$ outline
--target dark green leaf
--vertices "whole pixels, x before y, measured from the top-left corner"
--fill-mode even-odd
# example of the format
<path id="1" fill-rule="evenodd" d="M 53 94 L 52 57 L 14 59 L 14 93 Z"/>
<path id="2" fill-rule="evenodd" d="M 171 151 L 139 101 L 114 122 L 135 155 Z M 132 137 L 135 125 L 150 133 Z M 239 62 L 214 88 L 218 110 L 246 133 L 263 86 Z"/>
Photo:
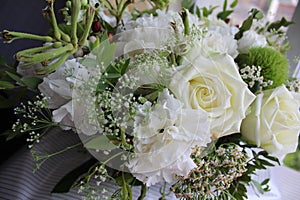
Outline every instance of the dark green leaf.
<path id="1" fill-rule="evenodd" d="M 275 166 L 275 165 L 265 160 L 260 159 L 261 164 L 265 166 Z"/>
<path id="2" fill-rule="evenodd" d="M 238 39 L 242 38 L 244 32 L 249 30 L 251 28 L 253 21 L 253 19 L 259 19 L 263 18 L 263 16 L 262 12 L 254 8 L 251 11 L 251 15 L 243 22 L 238 33 L 236 33 L 235 38 L 235 39 L 239 40 Z"/>
<path id="3" fill-rule="evenodd" d="M 110 73 L 105 76 L 105 77 L 109 79 L 119 78 L 122 76 L 119 74 L 114 73 Z"/>
<path id="4" fill-rule="evenodd" d="M 208 9 L 205 7 L 201 10 L 203 11 L 203 16 L 206 17 L 209 15 Z"/>
<path id="5" fill-rule="evenodd" d="M 265 185 L 269 183 L 270 179 L 265 179 L 261 184 L 261 185 Z"/>
<path id="6" fill-rule="evenodd" d="M 7 130 L 2 133 L 1 132 L 1 136 L 5 137 L 6 139 L 6 141 L 8 141 L 14 138 L 19 135 L 18 132 L 15 132 L 9 129 L 10 130 Z"/>
<path id="7" fill-rule="evenodd" d="M 227 0 L 224 0 L 223 7 L 223 11 L 226 11 L 227 7 Z"/>
<path id="8" fill-rule="evenodd" d="M 231 13 L 233 13 L 233 10 L 227 10 L 222 12 L 221 12 L 217 14 L 217 16 L 219 19 L 226 20 Z"/>
<path id="9" fill-rule="evenodd" d="M 181 3 L 182 8 L 184 8 L 188 10 L 192 13 L 193 13 L 195 4 L 194 4 L 193 0 L 183 0 Z"/>
<path id="10" fill-rule="evenodd" d="M 0 66 L 8 66 L 6 62 L 5 56 L 4 58 L 1 54 L 0 56 Z"/>
<path id="11" fill-rule="evenodd" d="M 5 97 L 0 95 L 0 108 L 8 108 L 15 107 L 18 102 L 19 104 L 19 101 L 26 91 L 26 88 L 18 88 L 18 90 L 9 92 L 11 90 L 6 90 L 7 94 L 8 93 Z"/>
<path id="12" fill-rule="evenodd" d="M 80 176 L 88 171 L 90 167 L 94 165 L 97 161 L 95 159 L 91 159 L 86 162 L 70 172 L 59 181 L 51 192 L 52 193 L 65 193 L 69 191 L 75 182 Z"/>
<path id="13" fill-rule="evenodd" d="M 17 75 L 7 71 L 6 72 L 10 78 L 11 78 L 17 82 L 23 84 L 22 80 L 20 79 L 22 78 Z"/>
<path id="14" fill-rule="evenodd" d="M 15 88 L 15 85 L 7 81 L 4 81 L 0 80 L 0 90 L 9 89 L 11 89 Z"/>
<path id="15" fill-rule="evenodd" d="M 275 31 L 279 30 L 282 26 L 285 27 L 286 27 L 294 23 L 295 22 L 289 21 L 288 21 L 283 17 L 282 19 L 274 22 L 269 25 L 267 29 L 268 31 L 275 30 Z"/>
<path id="16" fill-rule="evenodd" d="M 43 80 L 37 77 L 23 77 L 25 78 L 21 78 L 23 84 L 29 88 L 33 90 L 36 90 L 38 86 L 42 81 Z"/>
<path id="17" fill-rule="evenodd" d="M 129 185 L 136 186 L 142 185 L 143 183 L 135 178 L 131 173 L 124 172 L 121 172 L 119 173 L 115 176 L 114 177 L 115 182 L 120 186 L 122 186 L 123 182 L 123 177 L 121 176 L 124 176 L 125 179 Z M 123 173 L 123 175 L 121 174 Z"/>

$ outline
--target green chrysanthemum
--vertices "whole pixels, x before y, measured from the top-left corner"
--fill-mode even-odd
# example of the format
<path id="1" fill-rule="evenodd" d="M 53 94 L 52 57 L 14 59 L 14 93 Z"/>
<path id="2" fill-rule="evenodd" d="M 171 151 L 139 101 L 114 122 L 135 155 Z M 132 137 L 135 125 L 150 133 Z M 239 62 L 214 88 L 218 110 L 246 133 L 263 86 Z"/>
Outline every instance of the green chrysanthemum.
<path id="1" fill-rule="evenodd" d="M 288 69 L 289 63 L 285 56 L 280 53 L 280 52 L 270 48 L 264 47 L 255 47 L 250 49 L 248 54 L 242 54 L 237 57 L 236 61 L 242 69 L 245 66 L 260 66 L 262 70 L 261 71 L 261 75 L 264 79 L 264 81 L 273 81 L 273 84 L 266 87 L 263 89 L 270 89 L 275 88 L 283 84 L 287 81 L 288 73 Z"/>

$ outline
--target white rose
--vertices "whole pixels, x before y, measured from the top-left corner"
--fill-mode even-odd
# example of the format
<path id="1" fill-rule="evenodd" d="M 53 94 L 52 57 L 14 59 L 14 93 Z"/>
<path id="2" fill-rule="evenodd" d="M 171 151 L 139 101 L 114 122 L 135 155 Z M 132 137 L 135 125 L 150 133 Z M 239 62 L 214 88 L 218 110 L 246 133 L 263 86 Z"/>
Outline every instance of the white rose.
<path id="1" fill-rule="evenodd" d="M 180 101 L 176 99 L 165 89 L 160 95 L 157 102 L 150 112 L 139 113 L 135 121 L 134 132 L 135 136 L 134 145 L 137 156 L 129 162 L 128 167 L 135 177 L 150 186 L 164 180 L 170 183 L 175 180 L 175 175 L 187 176 L 190 171 L 196 166 L 190 156 L 192 152 L 192 148 L 196 145 L 204 147 L 210 142 L 210 138 L 209 129 L 207 121 L 207 116 L 205 112 L 201 112 L 191 109 L 183 109 L 183 105 Z M 143 108 L 149 109 L 149 104 L 146 104 Z"/>
<path id="2" fill-rule="evenodd" d="M 241 123 L 247 109 L 255 97 L 250 91 L 240 76 L 236 65 L 232 57 L 228 55 L 220 55 L 211 59 L 200 56 L 189 64 L 180 67 L 175 71 L 170 84 L 170 90 L 174 93 L 176 98 L 183 102 L 186 108 L 196 109 L 200 111 L 205 111 L 209 116 L 209 120 L 211 128 L 211 133 L 214 139 L 234 133 L 239 132 Z"/>
<path id="3" fill-rule="evenodd" d="M 242 38 L 238 40 L 238 49 L 240 53 L 248 53 L 249 49 L 253 47 L 263 47 L 267 45 L 267 42 L 265 36 L 261 35 L 259 35 L 256 31 L 252 30 L 247 30 L 249 31 L 244 32 Z"/>
<path id="4" fill-rule="evenodd" d="M 300 130 L 300 119 L 299 106 L 300 104 L 298 100 L 300 98 L 287 90 L 285 86 L 281 86 L 273 90 L 268 90 L 258 95 L 255 101 L 251 107 L 251 112 L 243 121 L 241 129 L 242 135 L 252 143 L 256 144 L 258 147 L 262 147 L 268 152 L 280 158 L 286 154 L 296 150 L 298 142 L 298 137 Z"/>

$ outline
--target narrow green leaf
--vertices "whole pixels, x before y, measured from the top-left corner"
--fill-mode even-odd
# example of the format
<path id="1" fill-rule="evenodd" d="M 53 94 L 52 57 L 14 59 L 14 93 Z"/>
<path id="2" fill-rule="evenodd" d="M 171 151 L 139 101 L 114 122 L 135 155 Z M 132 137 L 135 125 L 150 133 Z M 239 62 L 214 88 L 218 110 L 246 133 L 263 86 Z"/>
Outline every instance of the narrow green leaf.
<path id="1" fill-rule="evenodd" d="M 227 0 L 224 0 L 223 8 L 223 12 L 225 12 L 227 8 Z"/>
<path id="2" fill-rule="evenodd" d="M 11 89 L 15 88 L 15 85 L 7 81 L 4 81 L 0 80 L 0 90 L 9 89 Z"/>
<path id="3" fill-rule="evenodd" d="M 21 78 L 23 84 L 29 88 L 33 90 L 36 90 L 38 86 L 42 81 L 42 79 L 37 77 L 23 77 L 25 78 Z"/>
<path id="4" fill-rule="evenodd" d="M 114 73 L 110 73 L 105 76 L 105 77 L 109 79 L 119 78 L 122 76 L 120 74 Z"/>
<path id="5" fill-rule="evenodd" d="M 264 189 L 262 187 L 260 183 L 254 180 L 251 181 L 253 184 L 262 195 L 264 193 Z"/>
<path id="6" fill-rule="evenodd" d="M 8 76 L 17 82 L 23 84 L 23 83 L 20 77 L 17 75 L 7 71 L 6 74 L 7 72 Z"/>
<path id="7" fill-rule="evenodd" d="M 217 14 L 217 16 L 219 19 L 226 20 L 228 16 L 232 13 L 233 13 L 233 10 L 228 10 L 221 12 Z"/>
<path id="8" fill-rule="evenodd" d="M 0 66 L 8 66 L 6 60 L 4 56 L 0 55 Z"/>
<path id="9" fill-rule="evenodd" d="M 94 165 L 97 161 L 95 159 L 91 159 L 86 162 L 70 172 L 59 181 L 51 192 L 52 193 L 67 193 L 71 188 L 75 182 L 80 176 L 88 171 L 90 167 Z"/>
<path id="10" fill-rule="evenodd" d="M 238 1 L 239 0 L 235 0 L 231 3 L 230 8 L 234 8 L 236 5 L 237 7 Z"/>
<path id="11" fill-rule="evenodd" d="M 269 183 L 270 179 L 265 179 L 261 184 L 261 185 L 265 185 Z"/>
<path id="12" fill-rule="evenodd" d="M 117 148 L 119 147 L 111 143 L 111 141 L 107 138 L 108 137 L 104 135 L 100 135 L 92 139 L 86 143 L 84 144 L 85 148 L 101 150 L 112 150 Z"/>
<path id="13" fill-rule="evenodd" d="M 269 25 L 267 29 L 268 31 L 275 30 L 275 31 L 279 30 L 282 26 L 285 27 L 286 27 L 294 23 L 295 22 L 289 21 L 287 21 L 283 16 L 282 19 L 274 22 Z"/>

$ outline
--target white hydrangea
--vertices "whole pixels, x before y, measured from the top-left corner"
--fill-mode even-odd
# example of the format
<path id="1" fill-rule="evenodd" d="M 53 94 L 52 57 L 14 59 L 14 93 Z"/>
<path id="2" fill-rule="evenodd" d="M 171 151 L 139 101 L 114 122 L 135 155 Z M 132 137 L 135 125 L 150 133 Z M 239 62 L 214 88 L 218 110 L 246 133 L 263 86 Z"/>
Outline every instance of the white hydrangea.
<path id="1" fill-rule="evenodd" d="M 53 73 L 43 78 L 43 82 L 38 86 L 38 88 L 42 94 L 49 98 L 48 105 L 49 109 L 54 109 L 53 113 L 53 118 L 54 122 L 63 124 L 68 126 L 62 126 L 63 129 L 68 130 L 73 126 L 74 126 L 72 110 L 72 88 L 76 80 L 75 76 L 80 70 L 80 74 L 87 74 L 86 69 L 78 63 L 76 59 L 68 60 Z"/>
<path id="2" fill-rule="evenodd" d="M 150 186 L 164 180 L 170 183 L 175 180 L 175 175 L 187 176 L 190 171 L 196 166 L 190 157 L 192 152 L 192 148 L 196 145 L 203 147 L 207 145 L 210 141 L 209 125 L 208 125 L 206 113 L 198 110 L 187 109 L 183 109 L 183 105 L 180 101 L 176 99 L 166 89 L 159 95 L 157 103 L 148 113 L 142 109 L 135 120 L 134 131 L 135 137 L 134 142 L 136 157 L 130 160 L 128 167 L 135 177 Z M 150 104 L 149 103 L 143 108 L 149 110 Z"/>

